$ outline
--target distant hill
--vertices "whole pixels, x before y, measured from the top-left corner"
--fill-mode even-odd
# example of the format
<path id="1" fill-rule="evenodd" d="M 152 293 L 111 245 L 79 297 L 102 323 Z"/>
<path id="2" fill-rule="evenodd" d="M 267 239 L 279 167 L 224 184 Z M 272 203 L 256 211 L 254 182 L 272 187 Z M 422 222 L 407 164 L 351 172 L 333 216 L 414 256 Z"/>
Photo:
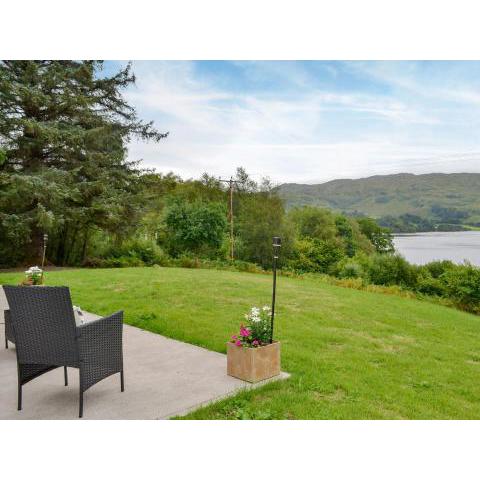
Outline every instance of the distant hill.
<path id="1" fill-rule="evenodd" d="M 358 179 L 340 179 L 314 185 L 287 183 L 279 186 L 278 191 L 281 197 L 285 199 L 288 208 L 305 205 L 326 207 L 352 215 L 365 215 L 380 219 L 383 224 L 391 227 L 394 231 L 456 230 L 480 226 L 480 173 L 461 173 L 445 174 L 437 173 L 418 175 L 403 173 L 390 175 L 381 175 Z"/>

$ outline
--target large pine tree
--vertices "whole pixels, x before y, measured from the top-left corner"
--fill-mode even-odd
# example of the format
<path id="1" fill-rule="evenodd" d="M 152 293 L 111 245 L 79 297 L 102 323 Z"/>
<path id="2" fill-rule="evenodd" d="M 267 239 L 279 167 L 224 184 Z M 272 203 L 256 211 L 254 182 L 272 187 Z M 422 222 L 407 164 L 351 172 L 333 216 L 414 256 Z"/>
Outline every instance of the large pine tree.
<path id="1" fill-rule="evenodd" d="M 85 254 L 89 237 L 97 229 L 118 234 L 135 225 L 138 208 L 138 180 L 140 173 L 137 162 L 127 161 L 126 148 L 132 137 L 148 140 L 158 141 L 167 135 L 157 131 L 152 124 L 139 120 L 135 110 L 122 96 L 122 91 L 136 81 L 129 64 L 111 76 L 104 74 L 102 61 L 1 61 L 0 66 L 0 266 L 38 259 L 43 233 L 50 234 L 49 258 L 57 263 L 78 262 Z"/>

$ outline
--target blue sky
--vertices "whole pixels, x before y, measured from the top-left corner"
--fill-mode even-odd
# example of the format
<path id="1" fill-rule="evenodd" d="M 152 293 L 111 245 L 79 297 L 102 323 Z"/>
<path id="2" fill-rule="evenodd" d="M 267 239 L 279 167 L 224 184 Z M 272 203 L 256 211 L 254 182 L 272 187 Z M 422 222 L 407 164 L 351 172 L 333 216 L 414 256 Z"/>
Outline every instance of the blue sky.
<path id="1" fill-rule="evenodd" d="M 133 142 L 129 149 L 130 159 L 143 159 L 144 165 L 162 172 L 172 171 L 186 178 L 197 178 L 204 172 L 225 177 L 231 176 L 237 166 L 244 166 L 257 180 L 266 175 L 277 183 L 285 182 L 314 183 L 339 178 L 356 178 L 379 174 L 406 172 L 416 173 L 439 172 L 480 172 L 480 62 L 402 62 L 262 61 L 242 62 L 212 61 L 172 62 L 134 61 L 133 66 L 138 83 L 126 92 L 127 98 L 137 109 L 141 118 L 154 121 L 159 130 L 171 132 L 168 139 L 157 144 Z M 114 62 L 106 64 L 108 70 L 116 67 Z"/>

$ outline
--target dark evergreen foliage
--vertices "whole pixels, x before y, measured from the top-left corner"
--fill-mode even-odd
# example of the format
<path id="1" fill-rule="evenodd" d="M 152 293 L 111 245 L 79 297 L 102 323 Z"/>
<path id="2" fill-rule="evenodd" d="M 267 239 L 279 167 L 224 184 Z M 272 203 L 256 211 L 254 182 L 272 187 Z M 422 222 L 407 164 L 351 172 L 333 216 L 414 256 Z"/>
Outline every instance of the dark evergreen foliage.
<path id="1" fill-rule="evenodd" d="M 110 76 L 103 75 L 101 61 L 1 61 L 0 66 L 0 214 L 0 260 L 3 264 L 22 261 L 38 261 L 43 233 L 50 234 L 48 258 L 58 264 L 77 262 L 85 257 L 90 237 L 98 230 L 108 232 L 117 237 L 125 236 L 134 223 L 138 212 L 140 171 L 137 163 L 126 161 L 126 145 L 132 137 L 148 140 L 158 141 L 167 135 L 157 131 L 152 124 L 139 120 L 135 111 L 122 96 L 122 91 L 136 80 L 129 65 Z"/>

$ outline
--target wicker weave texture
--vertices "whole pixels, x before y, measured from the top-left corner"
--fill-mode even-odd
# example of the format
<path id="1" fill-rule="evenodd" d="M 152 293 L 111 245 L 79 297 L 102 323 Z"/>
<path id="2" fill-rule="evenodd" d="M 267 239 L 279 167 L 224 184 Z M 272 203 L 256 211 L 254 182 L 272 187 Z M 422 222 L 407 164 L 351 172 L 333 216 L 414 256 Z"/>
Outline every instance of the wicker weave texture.
<path id="1" fill-rule="evenodd" d="M 81 388 L 84 391 L 99 381 L 111 375 L 123 371 L 122 339 L 123 321 L 123 312 L 117 312 L 112 315 L 77 327 L 80 364 L 80 376 Z"/>
<path id="2" fill-rule="evenodd" d="M 11 323 L 11 315 L 9 310 L 5 310 L 4 313 L 5 332 L 5 336 L 6 342 L 8 341 L 15 343 L 15 340 L 13 330 Z M 7 348 L 8 344 L 6 343 Z"/>
<path id="3" fill-rule="evenodd" d="M 6 331 L 16 344 L 19 385 L 19 409 L 21 409 L 21 386 L 40 375 L 58 367 L 66 366 L 79 368 L 80 388 L 80 417 L 83 411 L 83 392 L 101 380 L 115 373 L 121 373 L 121 387 L 123 392 L 123 347 L 122 343 L 123 323 L 123 312 L 119 311 L 111 315 L 76 327 L 72 304 L 68 287 L 39 287 L 3 286 L 11 311 L 6 314 Z"/>
<path id="4" fill-rule="evenodd" d="M 3 286 L 10 306 L 11 316 L 19 364 L 28 363 L 78 367 L 78 349 L 76 345 L 75 334 L 76 326 L 68 287 L 33 287 Z"/>

